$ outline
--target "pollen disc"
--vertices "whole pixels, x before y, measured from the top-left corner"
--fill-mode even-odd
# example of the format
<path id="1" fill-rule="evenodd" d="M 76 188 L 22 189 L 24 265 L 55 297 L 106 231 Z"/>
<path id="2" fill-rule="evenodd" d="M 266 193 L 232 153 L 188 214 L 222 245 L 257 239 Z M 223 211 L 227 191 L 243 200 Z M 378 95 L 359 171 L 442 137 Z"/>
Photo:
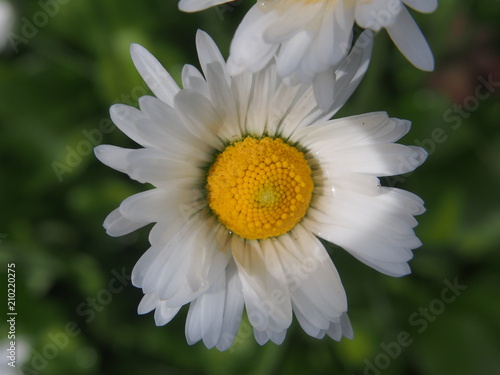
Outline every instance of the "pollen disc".
<path id="1" fill-rule="evenodd" d="M 208 173 L 207 181 L 208 201 L 210 207 L 221 223 L 234 233 L 245 239 L 262 239 L 279 236 L 289 231 L 303 218 L 309 206 L 314 186 L 309 165 L 303 153 L 296 148 L 285 143 L 282 139 L 266 137 L 261 139 L 248 137 L 227 147 L 215 160 Z"/>

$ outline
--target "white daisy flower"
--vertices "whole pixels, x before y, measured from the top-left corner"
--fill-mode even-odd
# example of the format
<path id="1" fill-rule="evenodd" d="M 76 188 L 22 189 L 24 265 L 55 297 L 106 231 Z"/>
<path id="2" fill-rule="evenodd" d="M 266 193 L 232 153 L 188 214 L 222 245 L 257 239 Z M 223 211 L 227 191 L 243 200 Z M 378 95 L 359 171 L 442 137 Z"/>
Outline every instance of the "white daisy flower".
<path id="1" fill-rule="evenodd" d="M 433 12 L 437 6 L 437 0 L 259 0 L 246 15 L 237 30 L 231 45 L 231 51 L 228 65 L 231 73 L 236 74 L 246 69 L 256 72 L 263 68 L 275 55 L 277 60 L 277 72 L 282 77 L 295 76 L 304 82 L 311 82 L 315 79 L 324 80 L 318 74 L 340 63 L 350 50 L 354 23 L 363 28 L 375 31 L 385 28 L 396 45 L 405 57 L 418 68 L 427 71 L 432 71 L 434 67 L 433 55 L 424 37 L 404 4 L 420 12 L 427 13 Z M 219 0 L 181 0 L 179 4 L 180 9 L 186 11 L 196 11 L 227 2 Z"/>
<path id="2" fill-rule="evenodd" d="M 381 186 L 377 177 L 410 172 L 424 161 L 426 154 L 422 148 L 394 144 L 411 128 L 408 121 L 391 118 L 381 112 L 328 121 L 354 90 L 367 68 L 372 43 L 362 48 L 358 44 L 337 71 L 334 92 L 335 102 L 326 113 L 317 105 L 311 85 L 287 86 L 278 76 L 273 62 L 255 74 L 246 72 L 234 77 L 228 74 L 226 64 L 215 44 L 205 32 L 197 32 L 197 48 L 203 74 L 191 65 L 184 66 L 182 90 L 155 58 L 141 46 L 133 45 L 130 51 L 136 67 L 156 97 L 146 96 L 139 100 L 140 109 L 118 104 L 111 107 L 111 118 L 123 132 L 144 147 L 136 150 L 106 145 L 99 146 L 94 150 L 100 161 L 142 183 L 148 182 L 156 188 L 129 197 L 105 219 L 104 226 L 111 237 L 125 235 L 150 223 L 156 223 L 148 236 L 151 245 L 132 270 L 132 283 L 146 293 L 137 310 L 141 314 L 153 311 L 157 326 L 167 324 L 185 304 L 190 304 L 186 325 L 186 336 L 190 345 L 200 340 L 209 348 L 227 349 L 236 337 L 244 307 L 258 344 L 270 341 L 281 344 L 294 314 L 306 333 L 317 338 L 327 335 L 336 340 L 353 335 L 347 314 L 347 299 L 337 271 L 319 238 L 338 244 L 363 262 L 388 275 L 401 276 L 411 272 L 407 264 L 412 255 L 411 250 L 421 245 L 413 230 L 417 223 L 413 216 L 424 212 L 422 199 L 403 190 Z"/>

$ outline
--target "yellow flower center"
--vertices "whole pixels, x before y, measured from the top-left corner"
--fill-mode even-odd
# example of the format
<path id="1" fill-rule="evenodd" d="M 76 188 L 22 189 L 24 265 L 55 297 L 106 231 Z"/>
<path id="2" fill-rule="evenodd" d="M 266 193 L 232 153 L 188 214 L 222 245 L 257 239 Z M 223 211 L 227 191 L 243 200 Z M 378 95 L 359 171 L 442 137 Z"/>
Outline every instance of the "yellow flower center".
<path id="1" fill-rule="evenodd" d="M 229 146 L 218 156 L 208 172 L 207 185 L 209 206 L 223 224 L 234 233 L 245 239 L 262 239 L 279 236 L 291 230 L 304 216 L 311 200 L 313 185 L 311 170 L 303 153 L 296 148 L 285 143 L 281 139 L 266 137 L 262 139 L 248 138 Z"/>

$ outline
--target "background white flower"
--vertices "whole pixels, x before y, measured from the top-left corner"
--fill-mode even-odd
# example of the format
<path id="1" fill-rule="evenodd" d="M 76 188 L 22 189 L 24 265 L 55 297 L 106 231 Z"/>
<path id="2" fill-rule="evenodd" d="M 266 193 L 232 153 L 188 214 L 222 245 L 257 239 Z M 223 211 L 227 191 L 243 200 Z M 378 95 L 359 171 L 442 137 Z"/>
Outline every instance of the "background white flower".
<path id="1" fill-rule="evenodd" d="M 437 6 L 437 0 L 372 0 L 368 1 L 326 0 L 308 1 L 264 0 L 253 6 L 237 29 L 231 45 L 231 52 L 228 64 L 231 72 L 235 74 L 247 69 L 258 71 L 274 56 L 276 56 L 278 73 L 281 77 L 296 76 L 304 82 L 311 82 L 316 79 L 318 73 L 338 64 L 349 52 L 353 35 L 353 26 L 355 22 L 361 27 L 375 31 L 385 28 L 394 42 L 407 59 L 420 69 L 430 71 L 434 68 L 432 53 L 424 37 L 403 3 L 422 12 L 432 12 Z"/>
<path id="2" fill-rule="evenodd" d="M 388 117 L 386 113 L 375 113 L 328 121 L 353 92 L 367 68 L 371 47 L 369 33 L 359 40 L 369 41 L 366 46 L 357 45 L 335 73 L 334 101 L 326 112 L 318 106 L 311 85 L 288 86 L 276 74 L 276 64 L 271 63 L 257 73 L 244 72 L 237 76 L 230 76 L 219 50 L 206 33 L 198 32 L 197 48 L 203 75 L 193 66 L 185 65 L 182 77 L 184 89 L 179 87 L 155 58 L 141 46 L 133 45 L 131 51 L 134 63 L 156 97 L 141 97 L 139 109 L 117 104 L 111 108 L 112 119 L 123 132 L 145 148 L 135 150 L 106 145 L 96 147 L 96 155 L 104 164 L 123 172 L 138 181 L 151 183 L 155 188 L 127 198 L 104 222 L 108 235 L 122 236 L 155 221 L 149 237 L 151 246 L 136 264 L 132 273 L 132 282 L 145 293 L 137 311 L 142 314 L 155 310 L 156 325 L 167 324 L 184 305 L 190 303 L 186 326 L 186 336 L 190 345 L 202 339 L 206 346 L 226 350 L 234 340 L 245 308 L 257 341 L 282 343 L 294 313 L 303 329 L 311 336 L 319 338 L 328 335 L 337 340 L 343 336 L 352 337 L 352 331 L 347 314 L 347 300 L 335 266 L 318 237 L 337 243 L 363 262 L 386 274 L 400 277 L 410 272 L 407 262 L 420 244 L 413 231 L 416 221 L 413 216 L 424 212 L 422 201 L 416 196 L 402 190 L 380 186 L 378 177 L 410 172 L 425 160 L 426 154 L 421 148 L 393 144 L 410 129 L 409 122 Z M 260 218 L 242 211 L 237 220 L 252 218 L 242 236 L 225 225 L 214 202 L 211 178 L 218 178 L 217 166 L 227 152 L 238 149 L 247 141 L 252 144 L 276 143 L 292 154 L 300 154 L 311 172 L 296 176 L 288 161 L 272 154 L 242 153 L 235 163 L 252 171 L 245 158 L 256 158 L 263 180 L 285 179 L 298 202 L 303 201 L 300 188 L 304 179 L 311 179 L 314 188 L 310 202 L 306 199 L 306 215 L 283 234 L 277 236 L 266 228 L 253 230 Z M 227 190 L 235 199 L 249 191 L 278 201 L 276 210 L 291 209 L 295 202 L 278 197 L 273 190 L 253 191 L 248 180 L 234 172 L 234 186 L 228 183 Z"/>
<path id="3" fill-rule="evenodd" d="M 420 12 L 427 13 L 433 12 L 437 6 L 437 0 L 262 0 L 252 7 L 238 28 L 231 44 L 231 52 L 228 63 L 231 73 L 236 74 L 247 68 L 254 72 L 263 68 L 276 55 L 278 74 L 283 77 L 295 76 L 303 82 L 310 82 L 323 79 L 318 74 L 339 63 L 350 51 L 354 23 L 363 28 L 375 31 L 385 28 L 392 39 L 405 57 L 418 68 L 427 71 L 433 71 L 434 63 L 432 53 L 420 30 L 404 5 L 408 6 Z M 228 1 L 192 0 L 181 0 L 179 4 L 180 9 L 186 11 L 196 11 Z"/>
<path id="4" fill-rule="evenodd" d="M 234 1 L 235 0 L 180 0 L 179 5 L 179 9 L 186 12 L 193 12 L 202 10 L 218 5 Z"/>

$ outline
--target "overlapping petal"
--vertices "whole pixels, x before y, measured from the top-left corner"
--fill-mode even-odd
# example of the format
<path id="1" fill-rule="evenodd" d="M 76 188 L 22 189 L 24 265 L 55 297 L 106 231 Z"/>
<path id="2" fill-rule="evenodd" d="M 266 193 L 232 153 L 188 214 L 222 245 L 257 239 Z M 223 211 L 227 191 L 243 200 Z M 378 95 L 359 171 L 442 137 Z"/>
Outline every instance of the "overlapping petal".
<path id="1" fill-rule="evenodd" d="M 231 51 L 228 63 L 229 71 L 233 74 L 238 74 L 245 70 L 256 72 L 264 68 L 271 59 L 276 58 L 278 73 L 282 78 L 298 79 L 303 82 L 313 83 L 318 76 L 332 67 L 337 67 L 350 52 L 353 36 L 353 27 L 355 23 L 363 28 L 378 31 L 385 27 L 396 45 L 407 59 L 418 68 L 427 71 L 433 70 L 434 64 L 432 53 L 424 37 L 404 4 L 418 11 L 427 13 L 434 11 L 437 5 L 437 0 L 378 0 L 362 1 L 332 0 L 310 1 L 265 0 L 259 2 L 251 8 L 237 29 L 231 44 Z"/>

